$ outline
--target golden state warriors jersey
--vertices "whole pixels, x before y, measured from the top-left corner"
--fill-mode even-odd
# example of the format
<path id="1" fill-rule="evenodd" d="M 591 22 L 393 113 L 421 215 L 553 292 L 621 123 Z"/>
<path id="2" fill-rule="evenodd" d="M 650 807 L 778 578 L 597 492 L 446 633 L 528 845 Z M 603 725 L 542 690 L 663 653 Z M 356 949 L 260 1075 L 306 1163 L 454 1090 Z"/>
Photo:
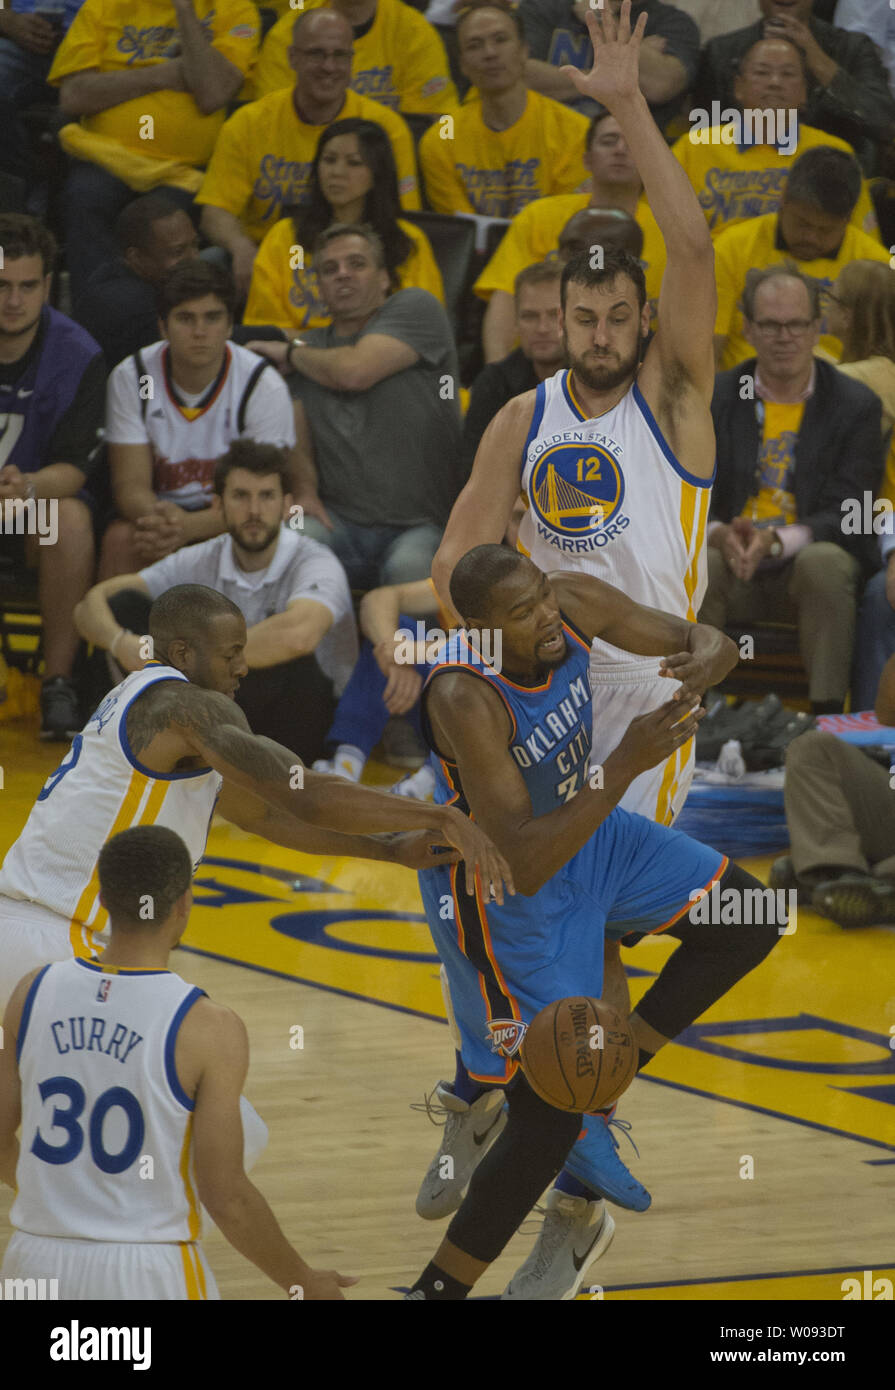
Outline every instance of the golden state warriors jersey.
<path id="1" fill-rule="evenodd" d="M 704 542 L 712 482 L 689 473 L 674 455 L 636 383 L 613 408 L 597 418 L 589 418 L 576 400 L 569 371 L 563 369 L 537 387 L 535 409 L 523 457 L 522 488 L 529 506 L 519 528 L 519 545 L 541 568 L 584 571 L 616 586 L 636 601 L 694 620 L 705 590 Z"/>
<path id="2" fill-rule="evenodd" d="M 8 851 L 0 873 L 0 896 L 37 903 L 71 921 L 73 953 L 82 955 L 94 946 L 90 929 L 101 931 L 107 923 L 107 912 L 100 906 L 97 861 L 102 846 L 110 836 L 139 824 L 160 824 L 172 829 L 184 840 L 195 868 L 203 856 L 210 822 L 223 779 L 211 768 L 159 774 L 144 767 L 130 749 L 126 726 L 127 711 L 134 700 L 152 685 L 164 680 L 187 680 L 176 668 L 154 662 L 131 674 L 106 696 L 39 794 L 21 834 Z"/>
<path id="3" fill-rule="evenodd" d="M 200 1222 L 192 1153 L 192 1101 L 182 1088 L 175 1067 L 176 1036 L 187 1012 L 204 993 L 168 970 L 104 969 L 100 962 L 75 959 L 45 966 L 26 995 L 17 1043 L 22 1100 L 21 1150 L 17 1168 L 17 1195 L 10 1217 L 13 1227 L 40 1236 L 129 1243 L 193 1241 L 199 1236 Z"/>

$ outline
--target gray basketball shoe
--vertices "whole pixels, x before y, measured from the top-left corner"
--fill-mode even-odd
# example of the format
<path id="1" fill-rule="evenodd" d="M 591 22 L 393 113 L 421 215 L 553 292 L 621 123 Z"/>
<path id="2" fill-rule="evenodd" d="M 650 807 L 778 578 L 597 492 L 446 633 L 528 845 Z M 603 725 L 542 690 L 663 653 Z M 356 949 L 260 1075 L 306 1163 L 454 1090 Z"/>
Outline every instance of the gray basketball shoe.
<path id="1" fill-rule="evenodd" d="M 434 1220 L 450 1215 L 460 1206 L 475 1168 L 498 1137 L 506 1122 L 503 1089 L 486 1090 L 474 1103 L 467 1103 L 455 1096 L 449 1083 L 442 1080 L 424 1102 L 412 1104 L 412 1108 L 426 1112 L 433 1123 L 445 1125 L 442 1140 L 422 1182 L 416 1201 L 416 1212 L 425 1219 Z"/>
<path id="2" fill-rule="evenodd" d="M 614 1236 L 615 1224 L 603 1201 L 571 1196 L 554 1188 L 548 1195 L 542 1228 L 532 1252 L 514 1275 L 501 1296 L 501 1300 L 567 1301 L 575 1298 L 588 1267 L 606 1251 Z"/>

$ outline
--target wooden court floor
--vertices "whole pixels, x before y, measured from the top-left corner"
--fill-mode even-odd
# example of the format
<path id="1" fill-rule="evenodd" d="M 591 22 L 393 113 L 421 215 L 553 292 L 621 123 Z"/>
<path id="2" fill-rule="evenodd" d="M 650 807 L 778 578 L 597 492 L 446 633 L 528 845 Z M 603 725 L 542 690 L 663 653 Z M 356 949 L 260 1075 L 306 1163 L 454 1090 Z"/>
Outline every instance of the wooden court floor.
<path id="1" fill-rule="evenodd" d="M 771 956 L 637 1078 L 618 1109 L 632 1123 L 640 1158 L 623 1137 L 621 1155 L 654 1196 L 643 1215 L 615 1210 L 617 1233 L 609 1252 L 589 1271 L 587 1296 L 614 1299 L 841 1300 L 847 1278 L 895 1279 L 895 930 L 880 928 L 846 934 L 816 916 L 800 912 L 796 934 L 781 939 Z M 172 962 L 179 973 L 240 1013 L 248 1025 L 253 1055 L 246 1093 L 270 1126 L 270 1142 L 252 1174 L 293 1242 L 313 1264 L 361 1276 L 350 1299 L 397 1299 L 431 1257 L 446 1223 L 421 1221 L 414 1212 L 415 1191 L 439 1140 L 436 1128 L 409 1107 L 454 1069 L 434 958 L 413 874 L 374 863 L 296 855 L 216 821 L 195 886 L 196 904 L 184 948 Z M 0 853 L 14 840 L 61 749 L 39 745 L 30 725 L 0 725 Z M 205 1245 L 224 1299 L 267 1299 L 280 1294 L 212 1229 Z M 482 1298 L 498 1295 L 536 1238 L 536 1213 L 475 1290 Z M 661 967 L 673 944 L 651 939 L 625 954 L 634 1002 Z M 0 1249 L 6 1242 L 11 1193 L 0 1191 Z M 397 774 L 377 767 L 370 780 L 388 782 Z M 768 859 L 745 864 L 766 879 Z"/>

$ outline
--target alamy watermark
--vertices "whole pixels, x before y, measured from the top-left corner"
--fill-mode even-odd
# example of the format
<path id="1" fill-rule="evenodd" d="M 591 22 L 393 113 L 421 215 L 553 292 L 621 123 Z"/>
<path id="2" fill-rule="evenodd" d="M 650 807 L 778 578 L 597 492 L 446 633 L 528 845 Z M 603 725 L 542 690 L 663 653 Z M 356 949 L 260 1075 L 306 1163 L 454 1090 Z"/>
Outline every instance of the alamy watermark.
<path id="1" fill-rule="evenodd" d="M 58 498 L 10 498 L 6 497 L 0 505 L 0 535 L 36 535 L 40 545 L 55 545 L 58 538 Z"/>
<path id="2" fill-rule="evenodd" d="M 798 145 L 798 112 L 796 108 L 722 108 L 720 101 L 714 100 L 709 109 L 693 108 L 689 113 L 690 128 L 688 136 L 691 143 L 697 145 L 719 144 L 740 146 L 765 145 L 776 146 L 781 154 L 789 156 L 795 153 Z"/>
<path id="3" fill-rule="evenodd" d="M 475 629 L 453 628 L 448 631 L 438 628 L 430 628 L 422 619 L 415 623 L 416 633 L 408 628 L 399 628 L 394 635 L 395 646 L 394 659 L 396 664 L 411 665 L 434 662 L 441 654 L 446 646 L 462 636 L 466 640 L 456 643 L 456 653 L 453 659 L 456 663 L 477 666 L 486 665 L 499 674 L 502 668 L 502 629 Z"/>
<path id="4" fill-rule="evenodd" d="M 693 890 L 688 897 L 692 905 L 687 919 L 694 924 L 711 925 L 776 925 L 780 936 L 794 934 L 797 927 L 797 889 L 749 889 L 721 888 L 717 879 L 708 890 L 704 888 Z"/>

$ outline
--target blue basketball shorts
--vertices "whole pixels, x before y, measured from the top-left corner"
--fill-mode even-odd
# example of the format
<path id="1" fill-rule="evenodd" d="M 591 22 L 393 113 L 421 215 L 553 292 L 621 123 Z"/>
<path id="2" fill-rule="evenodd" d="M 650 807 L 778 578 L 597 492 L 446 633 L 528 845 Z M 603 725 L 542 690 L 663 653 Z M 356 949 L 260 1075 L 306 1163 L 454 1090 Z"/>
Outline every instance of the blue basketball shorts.
<path id="1" fill-rule="evenodd" d="M 659 932 L 671 926 L 691 908 L 691 894 L 708 888 L 727 869 L 726 857 L 682 833 L 617 807 L 576 855 L 533 896 L 507 895 L 502 906 L 465 892 L 463 865 L 437 867 L 419 872 L 420 889 L 431 934 L 448 976 L 452 1004 L 461 1035 L 463 1060 L 471 1076 L 484 1082 L 506 1083 L 518 1065 L 514 1059 L 528 1023 L 550 1002 L 573 995 L 602 995 L 604 939 Z"/>

